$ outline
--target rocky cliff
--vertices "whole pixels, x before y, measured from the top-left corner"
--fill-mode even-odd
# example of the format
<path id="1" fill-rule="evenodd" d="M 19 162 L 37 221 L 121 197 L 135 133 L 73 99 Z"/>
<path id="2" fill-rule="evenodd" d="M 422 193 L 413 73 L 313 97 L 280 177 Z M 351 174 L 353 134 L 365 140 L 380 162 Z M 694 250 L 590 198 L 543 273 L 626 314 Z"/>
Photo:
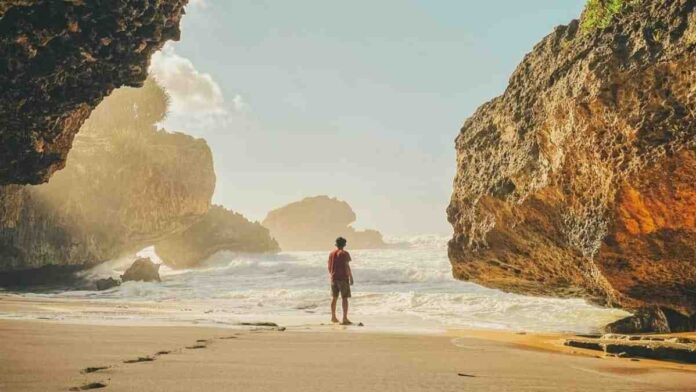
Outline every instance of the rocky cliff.
<path id="1" fill-rule="evenodd" d="M 186 0 L 108 0 L 104 1 L 2 0 L 0 4 L 0 184 L 37 184 L 47 181 L 53 172 L 63 167 L 75 135 L 94 107 L 114 89 L 122 85 L 141 86 L 147 75 L 149 57 L 168 40 L 180 38 L 179 23 Z"/>
<path id="2" fill-rule="evenodd" d="M 174 268 L 185 268 L 195 266 L 215 253 L 225 250 L 243 253 L 271 253 L 280 251 L 278 244 L 270 235 L 268 230 L 257 222 L 251 222 L 241 215 L 228 210 L 220 206 L 213 206 L 201 220 L 183 232 L 170 236 L 155 245 L 155 251 L 164 263 Z"/>
<path id="3" fill-rule="evenodd" d="M 386 247 L 381 234 L 374 230 L 358 231 L 349 225 L 356 220 L 356 216 L 351 207 L 346 202 L 324 196 L 306 198 L 269 212 L 262 225 L 270 230 L 271 234 L 278 242 L 282 250 L 288 251 L 295 250 L 326 250 L 332 248 L 335 240 L 338 236 L 342 236 L 348 240 L 348 249 L 373 248 L 379 248 Z"/>
<path id="4" fill-rule="evenodd" d="M 32 186 L 11 185 L 0 187 L 0 271 L 24 270 L 48 266 L 84 266 L 107 260 L 128 252 L 133 252 L 175 233 L 185 230 L 204 216 L 208 211 L 215 184 L 215 177 L 211 152 L 205 141 L 179 133 L 170 133 L 156 128 L 155 124 L 162 120 L 166 112 L 167 100 L 165 93 L 153 81 L 147 81 L 142 88 L 121 88 L 103 101 L 87 120 L 76 138 L 65 168 L 55 174 L 47 184 Z"/>
<path id="5" fill-rule="evenodd" d="M 689 316 L 696 313 L 696 71 L 696 0 L 644 0 L 625 3 L 617 14 L 602 14 L 603 23 L 574 22 L 561 26 L 535 46 L 514 72 L 504 94 L 483 105 L 465 122 L 456 140 L 457 170 L 448 216 L 455 233 L 448 246 L 454 277 L 513 292 L 564 297 L 583 297 L 602 304 L 633 309 L 652 307 Z M 592 1 L 594 7 L 602 7 L 605 2 Z"/>

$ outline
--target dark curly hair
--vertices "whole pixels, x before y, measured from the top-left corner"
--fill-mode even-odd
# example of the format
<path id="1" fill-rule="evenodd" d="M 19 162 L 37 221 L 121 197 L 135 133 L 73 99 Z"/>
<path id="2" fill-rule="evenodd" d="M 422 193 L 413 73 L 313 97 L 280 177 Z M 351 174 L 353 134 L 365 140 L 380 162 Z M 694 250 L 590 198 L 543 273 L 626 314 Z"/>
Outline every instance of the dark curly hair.
<path id="1" fill-rule="evenodd" d="M 347 240 L 346 239 L 342 237 L 338 237 L 335 242 L 336 246 L 339 248 L 343 248 L 346 246 L 347 242 Z"/>

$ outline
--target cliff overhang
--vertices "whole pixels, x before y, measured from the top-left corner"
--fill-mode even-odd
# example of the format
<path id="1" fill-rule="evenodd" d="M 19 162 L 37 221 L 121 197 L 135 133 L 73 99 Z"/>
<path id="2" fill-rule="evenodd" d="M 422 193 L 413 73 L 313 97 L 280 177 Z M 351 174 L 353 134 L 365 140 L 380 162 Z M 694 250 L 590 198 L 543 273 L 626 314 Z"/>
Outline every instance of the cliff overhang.
<path id="1" fill-rule="evenodd" d="M 56 171 L 63 168 L 74 137 L 91 112 L 104 97 L 120 86 L 141 86 L 146 78 L 150 56 L 168 40 L 178 40 L 180 35 L 179 24 L 187 0 L 110 0 L 105 2 L 89 1 L 7 0 L 0 3 L 0 185 L 13 184 L 36 184 L 44 182 Z"/>
<path id="2" fill-rule="evenodd" d="M 692 0 L 642 0 L 639 6 L 625 7 L 604 27 L 582 31 L 578 20 L 557 28 L 533 48 L 514 72 L 505 93 L 480 107 L 465 123 L 456 139 L 457 171 L 448 216 L 455 233 L 448 247 L 454 277 L 517 293 L 566 297 L 582 297 L 599 304 L 635 310 L 653 306 L 688 316 L 696 314 L 696 101 L 693 86 L 696 79 L 696 2 Z"/>

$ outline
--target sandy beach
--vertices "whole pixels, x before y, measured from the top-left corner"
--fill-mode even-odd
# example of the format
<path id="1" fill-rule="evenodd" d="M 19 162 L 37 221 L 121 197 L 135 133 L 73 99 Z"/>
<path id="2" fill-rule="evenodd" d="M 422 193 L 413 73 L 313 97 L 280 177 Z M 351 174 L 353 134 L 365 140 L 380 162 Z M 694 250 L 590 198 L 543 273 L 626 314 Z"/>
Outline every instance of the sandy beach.
<path id="1" fill-rule="evenodd" d="M 387 333 L 353 333 L 358 327 L 345 328 L 329 326 L 282 331 L 259 328 L 238 329 L 199 327 L 80 325 L 41 321 L 1 320 L 0 329 L 0 391 L 61 391 L 93 388 L 116 391 L 454 391 L 696 391 L 696 366 L 617 358 L 598 358 L 596 353 L 573 350 L 562 352 L 553 344 L 560 336 L 478 331 L 453 331 L 446 334 L 426 335 Z"/>

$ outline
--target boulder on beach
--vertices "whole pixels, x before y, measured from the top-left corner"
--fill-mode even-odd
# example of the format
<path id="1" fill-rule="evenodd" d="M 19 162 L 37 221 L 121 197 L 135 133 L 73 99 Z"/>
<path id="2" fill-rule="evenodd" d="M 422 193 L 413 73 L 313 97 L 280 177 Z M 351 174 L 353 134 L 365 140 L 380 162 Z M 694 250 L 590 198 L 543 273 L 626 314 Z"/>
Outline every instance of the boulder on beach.
<path id="1" fill-rule="evenodd" d="M 454 277 L 505 291 L 528 295 L 584 298 L 595 303 L 640 312 L 639 316 L 609 328 L 658 332 L 683 330 L 696 315 L 696 186 L 696 102 L 692 88 L 696 79 L 696 17 L 694 1 L 645 0 L 638 2 L 592 1 L 580 19 L 558 27 L 531 50 L 511 77 L 503 94 L 480 107 L 464 124 L 456 139 L 457 169 L 448 215 L 454 234 L 447 247 Z M 598 10 L 605 13 L 596 29 Z"/>
<path id="2" fill-rule="evenodd" d="M 125 272 L 121 277 L 123 282 L 132 281 L 143 281 L 150 282 L 155 281 L 160 282 L 161 280 L 159 274 L 160 265 L 153 262 L 148 258 L 139 258 L 133 262 L 133 263 Z"/>
<path id="3" fill-rule="evenodd" d="M 653 306 L 639 309 L 631 316 L 613 322 L 604 327 L 604 331 L 610 333 L 632 334 L 649 333 L 671 333 L 692 331 L 696 330 L 696 316 L 689 317 L 681 314 L 670 309 Z"/>
<path id="4" fill-rule="evenodd" d="M 117 280 L 111 277 L 103 279 L 100 279 L 96 281 L 96 286 L 97 290 L 101 291 L 110 289 L 111 288 L 116 287 L 120 285 L 120 281 Z"/>

